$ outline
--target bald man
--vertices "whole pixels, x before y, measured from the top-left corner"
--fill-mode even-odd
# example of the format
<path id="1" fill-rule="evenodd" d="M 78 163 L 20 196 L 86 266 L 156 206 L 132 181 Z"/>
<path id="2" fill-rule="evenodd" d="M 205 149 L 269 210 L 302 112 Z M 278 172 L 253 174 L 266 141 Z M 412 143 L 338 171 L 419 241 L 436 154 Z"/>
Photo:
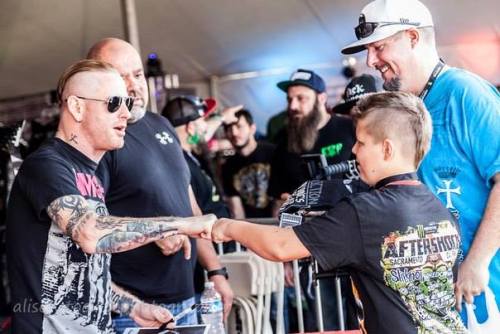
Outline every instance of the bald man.
<path id="1" fill-rule="evenodd" d="M 187 218 L 161 217 L 157 218 L 121 218 L 108 215 L 104 200 L 104 188 L 95 173 L 98 163 L 106 151 L 123 147 L 125 131 L 134 99 L 128 96 L 126 87 L 118 72 L 110 65 L 99 61 L 83 60 L 69 67 L 62 75 L 58 87 L 58 95 L 61 106 L 61 118 L 56 136 L 25 160 L 15 180 L 9 202 L 7 222 L 7 249 L 9 276 L 14 314 L 12 333 L 112 333 L 111 310 L 131 315 L 141 326 L 157 326 L 171 319 L 171 314 L 164 308 L 140 302 L 137 298 L 116 287 L 112 291 L 109 268 L 111 253 L 120 252 L 181 233 L 199 237 L 210 232 L 215 216 Z"/>
<path id="2" fill-rule="evenodd" d="M 170 215 L 182 217 L 200 213 L 190 185 L 190 174 L 175 130 L 168 120 L 159 115 L 146 111 L 148 100 L 147 85 L 140 56 L 136 50 L 127 42 L 113 38 L 107 38 L 97 43 L 89 50 L 88 58 L 105 61 L 113 65 L 120 73 L 126 84 L 128 94 L 135 99 L 125 137 L 125 144 L 122 149 L 111 152 L 104 157 L 98 172 L 102 177 L 104 187 L 106 191 L 106 205 L 112 215 L 139 216 Z M 111 263 L 111 271 L 114 282 L 128 291 L 151 303 L 164 305 L 175 315 L 194 303 L 193 270 L 196 256 L 189 257 L 189 249 L 193 248 L 191 254 L 198 255 L 200 263 L 208 272 L 211 280 L 222 297 L 225 314 L 228 315 L 232 302 L 233 294 L 211 243 L 207 241 L 191 241 L 182 235 L 175 240 L 170 238 L 113 256 Z M 120 334 L 123 329 L 134 325 L 133 319 L 124 316 L 114 318 L 114 328 Z M 194 312 L 179 320 L 181 324 L 193 324 L 198 323 Z"/>

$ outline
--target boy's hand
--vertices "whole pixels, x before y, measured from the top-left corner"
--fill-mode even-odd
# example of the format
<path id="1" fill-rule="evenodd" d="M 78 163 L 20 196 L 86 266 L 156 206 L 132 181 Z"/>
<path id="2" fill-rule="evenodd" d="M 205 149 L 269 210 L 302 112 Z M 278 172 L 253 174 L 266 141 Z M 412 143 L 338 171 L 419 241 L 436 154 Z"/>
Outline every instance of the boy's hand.
<path id="1" fill-rule="evenodd" d="M 231 241 L 232 239 L 228 236 L 226 231 L 228 226 L 232 223 L 232 219 L 222 218 L 218 220 L 217 220 L 212 229 L 212 241 L 217 242 L 217 243 Z"/>

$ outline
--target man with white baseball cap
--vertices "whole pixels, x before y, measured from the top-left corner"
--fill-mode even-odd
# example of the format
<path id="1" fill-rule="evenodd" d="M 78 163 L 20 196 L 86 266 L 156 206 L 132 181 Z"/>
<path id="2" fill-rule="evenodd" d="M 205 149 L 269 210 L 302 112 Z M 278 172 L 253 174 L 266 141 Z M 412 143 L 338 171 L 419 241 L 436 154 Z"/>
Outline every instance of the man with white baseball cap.
<path id="1" fill-rule="evenodd" d="M 380 72 L 386 90 L 398 90 L 412 93 L 422 98 L 433 119 L 433 135 L 431 149 L 419 168 L 419 177 L 435 194 L 457 218 L 461 228 L 462 250 L 465 256 L 458 270 L 455 292 L 458 310 L 462 308 L 462 298 L 469 303 L 475 302 L 477 321 L 482 322 L 488 318 L 483 292 L 488 286 L 494 293 L 498 307 L 500 300 L 500 138 L 500 94 L 495 87 L 473 73 L 448 66 L 439 58 L 435 43 L 434 24 L 429 10 L 419 0 L 375 0 L 364 7 L 355 30 L 357 41 L 343 48 L 342 53 L 350 55 L 367 49 L 367 65 Z"/>

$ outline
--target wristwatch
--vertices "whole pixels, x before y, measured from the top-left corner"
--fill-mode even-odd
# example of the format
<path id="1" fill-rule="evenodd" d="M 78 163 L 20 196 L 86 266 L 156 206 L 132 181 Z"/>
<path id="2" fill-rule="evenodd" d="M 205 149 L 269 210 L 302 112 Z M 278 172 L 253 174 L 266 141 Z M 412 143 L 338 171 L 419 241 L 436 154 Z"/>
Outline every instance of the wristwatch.
<path id="1" fill-rule="evenodd" d="M 217 275 L 221 275 L 225 277 L 227 279 L 229 278 L 228 273 L 226 267 L 221 267 L 223 268 L 208 271 L 207 273 L 207 277 L 210 278 L 213 276 Z"/>

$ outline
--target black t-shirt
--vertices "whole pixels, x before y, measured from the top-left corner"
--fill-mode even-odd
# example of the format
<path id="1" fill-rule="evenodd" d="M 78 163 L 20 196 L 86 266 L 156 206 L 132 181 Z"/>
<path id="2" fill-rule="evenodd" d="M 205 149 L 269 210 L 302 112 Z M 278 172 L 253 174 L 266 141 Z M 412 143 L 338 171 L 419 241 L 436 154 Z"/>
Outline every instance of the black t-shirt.
<path id="1" fill-rule="evenodd" d="M 229 218 L 229 212 L 217 188 L 209 175 L 205 172 L 197 158 L 187 151 L 184 151 L 184 156 L 189 167 L 191 175 L 191 184 L 195 198 L 203 214 L 213 213 L 220 218 Z M 205 278 L 203 269 L 199 263 L 197 263 L 195 268 L 194 277 L 194 288 L 196 293 L 202 293 L 204 289 Z"/>
<path id="2" fill-rule="evenodd" d="M 288 152 L 287 145 L 287 134 L 285 128 L 281 134 L 281 138 L 274 154 L 271 166 L 271 175 L 269 183 L 268 194 L 275 198 L 280 198 L 281 194 L 286 192 L 290 193 L 298 187 L 304 182 L 309 179 L 303 162 L 299 154 Z M 321 153 L 325 155 L 328 164 L 338 163 L 349 159 L 352 155 L 351 151 L 355 141 L 355 134 L 353 124 L 351 119 L 340 116 L 332 115 L 330 119 L 324 127 L 319 130 L 318 138 L 313 148 L 309 151 L 302 154 Z"/>
<path id="3" fill-rule="evenodd" d="M 271 214 L 272 203 L 270 198 L 267 193 L 271 169 L 270 163 L 274 152 L 275 145 L 265 142 L 258 142 L 256 149 L 249 156 L 243 156 L 239 154 L 229 157 L 222 167 L 222 178 L 225 195 L 229 197 L 234 196 L 238 196 L 241 198 L 245 212 L 245 216 L 249 218 L 256 217 L 269 217 Z"/>
<path id="4" fill-rule="evenodd" d="M 184 151 L 184 156 L 188 165 L 191 175 L 191 185 L 198 204 L 203 214 L 213 213 L 218 217 L 229 217 L 229 212 L 216 186 L 210 176 L 204 171 L 196 157 L 188 152 Z"/>
<path id="5" fill-rule="evenodd" d="M 410 184 L 417 176 L 412 173 L 393 176 L 381 181 L 370 191 L 353 195 L 341 201 L 325 215 L 314 219 L 293 229 L 297 236 L 325 271 L 340 267 L 348 268 L 352 277 L 355 295 L 361 301 L 363 310 L 359 316 L 362 324 L 368 333 L 466 333 L 460 318 L 454 307 L 453 272 L 456 268 L 456 260 L 460 245 L 460 238 L 453 216 L 423 184 Z"/>
<path id="6" fill-rule="evenodd" d="M 102 180 L 106 193 L 106 204 L 111 215 L 139 217 L 174 216 L 184 217 L 193 216 L 188 193 L 190 174 L 174 129 L 165 117 L 148 112 L 143 118 L 127 127 L 124 147 L 106 154 L 99 166 L 98 173 Z M 145 301 L 163 303 L 177 302 L 192 297 L 194 293 L 192 281 L 195 256 L 190 260 L 186 260 L 182 251 L 170 256 L 163 255 L 155 242 L 133 250 L 112 255 L 111 271 L 114 282 Z M 192 254 L 196 254 L 196 246 L 192 241 Z"/>
<path id="7" fill-rule="evenodd" d="M 13 333 L 59 333 L 63 331 L 69 333 L 111 333 L 110 282 L 109 264 L 111 256 L 107 254 L 86 254 L 48 217 L 46 209 L 55 199 L 68 195 L 82 195 L 99 215 L 108 215 L 104 202 L 104 191 L 101 183 L 94 174 L 97 164 L 77 150 L 59 139 L 55 138 L 50 140 L 25 160 L 15 180 L 9 202 L 7 222 L 7 245 L 9 276 L 14 314 L 13 323 Z"/>

